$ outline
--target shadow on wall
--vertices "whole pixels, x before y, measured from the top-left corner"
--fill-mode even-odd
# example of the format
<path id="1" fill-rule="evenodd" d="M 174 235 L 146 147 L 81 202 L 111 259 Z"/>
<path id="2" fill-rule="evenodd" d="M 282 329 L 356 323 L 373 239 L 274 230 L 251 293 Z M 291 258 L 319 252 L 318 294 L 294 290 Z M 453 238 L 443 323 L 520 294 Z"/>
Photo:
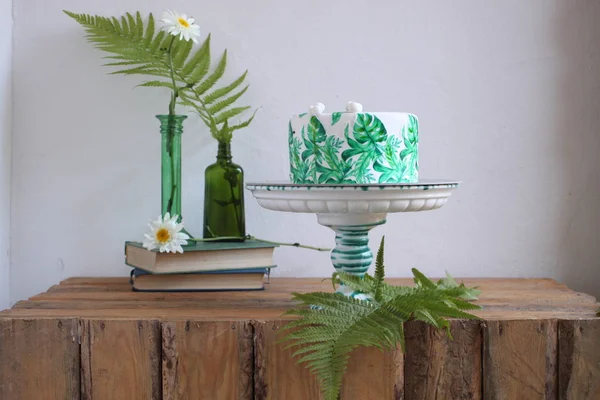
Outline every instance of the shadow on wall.
<path id="1" fill-rule="evenodd" d="M 12 149 L 11 138 L 11 122 L 12 108 L 11 75 L 9 66 L 4 66 L 5 70 L 0 78 L 0 186 L 0 310 L 10 307 L 10 250 L 9 246 L 10 242 L 10 211 L 11 181 L 11 153 Z"/>
<path id="2" fill-rule="evenodd" d="M 559 128 L 561 154 L 556 154 L 556 161 L 564 164 L 564 173 L 561 183 L 564 187 L 566 200 L 563 204 L 561 215 L 548 217 L 560 218 L 561 223 L 557 279 L 575 290 L 592 294 L 600 300 L 600 22 L 600 2 L 592 0 L 561 2 L 557 15 L 556 37 L 559 61 L 561 59 L 557 98 L 556 115 L 548 117 L 555 120 Z"/>

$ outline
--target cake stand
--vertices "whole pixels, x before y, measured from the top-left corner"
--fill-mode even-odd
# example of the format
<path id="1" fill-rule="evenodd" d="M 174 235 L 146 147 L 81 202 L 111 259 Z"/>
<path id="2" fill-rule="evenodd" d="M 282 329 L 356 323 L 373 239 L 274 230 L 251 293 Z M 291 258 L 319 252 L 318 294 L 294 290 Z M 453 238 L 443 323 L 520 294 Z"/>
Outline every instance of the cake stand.
<path id="1" fill-rule="evenodd" d="M 389 184 L 299 184 L 274 182 L 254 183 L 247 183 L 246 188 L 251 191 L 260 206 L 268 210 L 298 213 L 309 213 L 316 214 L 318 223 L 335 231 L 336 245 L 331 253 L 332 264 L 336 270 L 359 276 L 363 276 L 372 264 L 373 255 L 368 245 L 368 233 L 372 228 L 384 224 L 388 213 L 425 211 L 438 209 L 444 205 L 453 192 L 458 186 L 460 182 L 445 180 L 429 180 L 415 183 Z M 348 286 L 340 285 L 337 291 L 347 295 L 360 298 L 365 296 L 354 292 Z"/>

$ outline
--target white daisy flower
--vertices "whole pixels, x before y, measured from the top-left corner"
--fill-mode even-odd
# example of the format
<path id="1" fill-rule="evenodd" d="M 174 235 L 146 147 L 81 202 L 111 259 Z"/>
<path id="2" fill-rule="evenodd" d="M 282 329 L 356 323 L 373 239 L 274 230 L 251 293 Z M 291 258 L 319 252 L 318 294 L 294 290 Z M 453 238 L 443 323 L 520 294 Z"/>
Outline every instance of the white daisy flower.
<path id="1" fill-rule="evenodd" d="M 189 236 L 181 231 L 183 228 L 183 223 L 177 223 L 178 216 L 176 214 L 171 218 L 169 213 L 165 213 L 164 218 L 160 215 L 156 221 L 150 221 L 149 226 L 151 231 L 150 234 L 144 234 L 145 238 L 143 245 L 146 249 L 151 250 L 158 248 L 161 253 L 164 252 L 183 253 L 182 245 L 188 244 L 187 240 Z"/>
<path id="2" fill-rule="evenodd" d="M 200 29 L 198 25 L 194 24 L 195 20 L 194 18 L 189 18 L 184 14 L 179 14 L 171 10 L 167 10 L 163 13 L 163 17 L 161 21 L 164 24 L 162 29 L 174 36 L 179 36 L 183 40 L 189 41 L 191 39 L 194 43 L 198 43 L 197 39 L 200 35 Z"/>

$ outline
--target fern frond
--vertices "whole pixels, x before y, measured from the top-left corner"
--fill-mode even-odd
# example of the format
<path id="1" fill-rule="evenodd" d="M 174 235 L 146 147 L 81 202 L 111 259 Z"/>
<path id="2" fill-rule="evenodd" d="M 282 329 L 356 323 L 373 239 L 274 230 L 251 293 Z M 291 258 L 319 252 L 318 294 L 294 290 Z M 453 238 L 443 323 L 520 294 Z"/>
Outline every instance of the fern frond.
<path id="1" fill-rule="evenodd" d="M 291 342 L 285 348 L 295 348 L 294 355 L 299 363 L 306 364 L 307 368 L 318 378 L 325 400 L 336 400 L 340 392 L 341 384 L 351 351 L 360 346 L 374 347 L 385 350 L 394 348 L 399 344 L 405 350 L 405 334 L 403 324 L 410 320 L 420 320 L 436 328 L 443 329 L 451 337 L 450 326 L 447 318 L 458 318 L 477 319 L 465 311 L 481 308 L 464 299 L 465 294 L 471 294 L 471 289 L 450 279 L 434 283 L 417 270 L 413 269 L 415 287 L 391 286 L 384 281 L 384 242 L 383 238 L 377 256 L 375 277 L 367 275 L 363 278 L 341 272 L 333 274 L 332 279 L 373 297 L 367 301 L 359 300 L 336 293 L 292 293 L 293 299 L 308 307 L 288 310 L 285 314 L 299 316 L 280 330 L 283 336 L 280 342 Z"/>
<path id="2" fill-rule="evenodd" d="M 230 130 L 233 132 L 240 129 L 244 128 L 250 125 L 250 124 L 253 120 L 258 110 L 255 110 L 251 117 L 248 119 L 230 127 Z"/>
<path id="3" fill-rule="evenodd" d="M 210 44 L 211 36 L 209 33 L 207 37 L 204 41 L 200 47 L 195 53 L 187 62 L 183 67 L 181 71 L 182 75 L 187 78 L 190 78 L 190 82 L 197 83 L 208 71 L 210 64 Z M 198 70 L 204 70 L 204 74 L 197 76 L 193 80 L 194 75 L 191 74 Z"/>
<path id="4" fill-rule="evenodd" d="M 215 114 L 219 113 L 226 109 L 226 108 L 230 106 L 242 96 L 247 90 L 249 86 L 247 85 L 239 92 L 234 95 L 214 104 L 210 107 L 208 109 L 210 113 Z"/>
<path id="5" fill-rule="evenodd" d="M 202 96 L 215 85 L 216 82 L 222 77 L 224 73 L 226 68 L 227 58 L 227 50 L 225 50 L 217 66 L 213 72 L 203 81 L 199 85 L 193 89 L 198 96 Z"/>
<path id="6" fill-rule="evenodd" d="M 137 27 L 135 35 L 136 35 L 136 38 L 142 38 L 144 34 L 144 25 L 142 20 L 141 15 L 139 11 L 138 12 L 137 10 L 135 20 L 136 18 L 136 27 Z"/>
<path id="7" fill-rule="evenodd" d="M 100 50 L 110 53 L 116 58 L 125 62 L 140 64 L 141 68 L 137 70 L 125 69 L 115 71 L 114 74 L 147 74 L 146 70 L 157 72 L 161 71 L 164 77 L 168 77 L 168 68 L 165 55 L 154 41 L 149 40 L 154 31 L 154 20 L 151 13 L 148 18 L 151 22 L 146 30 L 146 36 L 143 35 L 144 25 L 140 14 L 136 12 L 136 17 L 127 12 L 120 20 L 114 17 L 109 18 L 100 16 L 93 16 L 86 14 L 76 14 L 68 11 L 64 11 L 66 15 L 72 18 L 85 28 L 87 40 Z M 165 33 L 161 31 L 162 35 L 158 34 L 156 38 L 164 38 Z"/>
<path id="8" fill-rule="evenodd" d="M 436 284 L 415 268 L 412 268 L 412 272 L 414 276 L 414 280 L 415 286 L 419 287 L 434 288 L 436 287 Z"/>
<path id="9" fill-rule="evenodd" d="M 336 273 L 337 279 L 337 283 L 346 285 L 356 292 L 370 293 L 374 293 L 373 289 L 374 287 L 374 282 L 352 274 L 341 271 Z"/>
<path id="10" fill-rule="evenodd" d="M 164 79 L 153 80 L 136 85 L 143 87 L 164 87 L 173 90 L 172 101 L 169 107 L 174 107 L 173 99 L 179 104 L 194 108 L 209 128 L 213 136 L 219 140 L 230 141 L 234 131 L 247 127 L 254 120 L 255 113 L 249 118 L 236 124 L 229 123 L 231 119 L 246 111 L 250 107 L 233 107 L 249 86 L 241 87 L 247 75 L 247 71 L 234 81 L 220 88 L 215 88 L 224 75 L 227 64 L 227 50 L 224 51 L 213 71 L 209 73 L 211 65 L 210 33 L 197 50 L 193 52 L 193 43 L 171 35 L 161 29 L 157 30 L 154 16 L 150 12 L 145 24 L 139 11 L 134 14 L 128 12 L 119 17 L 105 17 L 97 15 L 79 14 L 64 10 L 65 14 L 80 24 L 86 32 L 86 39 L 98 49 L 107 53 L 105 66 L 113 68 L 111 74 L 153 76 Z M 186 91 L 194 92 L 194 96 L 186 96 Z"/>
<path id="11" fill-rule="evenodd" d="M 194 84 L 194 85 L 201 81 L 208 73 L 210 69 L 211 52 L 209 47 L 201 47 L 197 52 L 197 54 L 205 54 L 201 59 L 194 64 L 195 66 L 191 72 L 189 76 L 189 82 Z M 206 42 L 208 46 L 209 42 Z"/>
<path id="12" fill-rule="evenodd" d="M 183 41 L 179 40 L 174 42 L 174 45 L 172 49 L 173 64 L 174 70 L 181 71 L 184 66 L 185 62 L 189 55 L 191 51 L 193 46 L 193 42 L 191 40 L 187 41 Z"/>
<path id="13" fill-rule="evenodd" d="M 401 339 L 401 332 L 398 328 L 403 321 L 396 318 L 390 318 L 389 314 L 367 301 L 358 300 L 335 293 L 317 293 L 313 294 L 295 294 L 294 298 L 309 304 L 318 304 L 324 308 L 304 310 L 300 313 L 305 316 L 303 323 L 290 322 L 284 329 L 299 329 L 286 335 L 286 339 L 294 342 L 290 347 L 305 346 L 296 351 L 295 355 L 304 355 L 297 362 L 307 363 L 310 370 L 316 374 L 322 386 L 325 399 L 337 400 L 343 374 L 346 368 L 350 352 L 358 346 L 367 346 L 388 349 L 394 346 Z M 304 323 L 310 324 L 303 327 Z"/>
<path id="14" fill-rule="evenodd" d="M 383 281 L 385 276 L 384 267 L 384 254 L 385 236 L 383 236 L 377 253 L 376 260 L 376 266 L 374 278 L 375 280 L 374 295 L 376 300 L 379 301 L 381 300 L 381 285 Z"/>
<path id="15" fill-rule="evenodd" d="M 150 12 L 148 19 L 145 32 L 144 35 L 144 39 L 143 43 L 144 47 L 149 48 L 151 48 L 151 45 L 154 37 L 155 29 L 155 23 L 153 15 Z"/>
<path id="16" fill-rule="evenodd" d="M 171 89 L 173 89 L 173 86 L 171 82 L 164 81 L 160 81 L 154 80 L 156 81 L 148 81 L 138 85 L 136 86 L 145 87 L 163 87 Z"/>
<path id="17" fill-rule="evenodd" d="M 167 38 L 167 33 L 164 31 L 159 31 L 156 35 L 152 40 L 148 46 L 150 52 L 152 53 L 156 53 L 161 50 L 162 46 L 164 42 Z"/>
<path id="18" fill-rule="evenodd" d="M 219 114 L 215 115 L 215 120 L 217 124 L 219 124 L 223 123 L 229 119 L 234 117 L 240 114 L 249 109 L 250 109 L 250 106 L 246 106 L 242 107 L 237 107 L 228 109 L 224 111 Z"/>
<path id="19" fill-rule="evenodd" d="M 230 84 L 222 88 L 216 90 L 210 93 L 204 97 L 204 101 L 207 105 L 211 104 L 215 101 L 227 95 L 241 85 L 245 79 L 247 75 L 248 71 L 246 70 L 241 76 Z M 247 85 L 246 87 L 243 91 L 247 90 Z"/>

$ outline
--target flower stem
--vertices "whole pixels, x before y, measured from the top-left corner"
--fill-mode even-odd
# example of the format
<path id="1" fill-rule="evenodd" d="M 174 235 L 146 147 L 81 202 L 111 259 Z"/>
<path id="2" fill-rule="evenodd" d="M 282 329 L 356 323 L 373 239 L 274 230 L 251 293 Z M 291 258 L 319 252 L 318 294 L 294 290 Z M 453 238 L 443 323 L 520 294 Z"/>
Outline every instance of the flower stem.
<path id="1" fill-rule="evenodd" d="M 289 243 L 272 241 L 261 239 L 251 235 L 247 235 L 244 237 L 228 236 L 224 236 L 212 238 L 193 238 L 187 239 L 188 241 L 201 242 L 209 242 L 225 240 L 242 240 L 240 239 L 249 240 L 254 240 L 266 243 L 274 244 L 284 246 L 288 246 L 302 248 L 324 252 L 333 250 L 329 248 L 324 248 L 305 245 L 298 243 Z"/>
<path id="2" fill-rule="evenodd" d="M 240 213 L 238 209 L 238 204 L 236 204 L 236 198 L 234 188 L 234 184 L 233 180 L 230 175 L 230 177 L 229 178 L 225 178 L 228 180 L 230 189 L 231 197 L 231 205 L 232 205 L 234 209 L 237 226 L 237 231 L 241 233 L 241 217 Z M 229 169 L 234 169 L 230 166 L 226 167 Z"/>
<path id="3" fill-rule="evenodd" d="M 171 51 L 176 37 L 172 37 L 171 41 L 167 50 L 167 56 L 169 64 L 170 74 L 172 82 L 173 87 L 173 91 L 171 99 L 169 106 L 169 115 L 175 115 L 175 110 L 176 100 L 178 96 L 178 90 L 176 84 L 174 71 L 173 62 Z"/>
<path id="4" fill-rule="evenodd" d="M 171 214 L 173 214 L 173 204 L 175 200 L 174 198 L 177 188 L 175 177 L 175 160 L 173 154 L 173 145 L 175 133 L 175 119 L 174 121 L 176 101 L 178 94 L 178 90 L 176 84 L 173 64 L 172 53 L 171 53 L 174 42 L 176 38 L 173 37 L 166 52 L 169 65 L 171 79 L 173 87 L 173 91 L 169 105 L 168 135 L 167 140 L 168 151 L 170 156 L 171 168 L 171 178 L 172 186 L 167 207 L 167 211 Z"/>

